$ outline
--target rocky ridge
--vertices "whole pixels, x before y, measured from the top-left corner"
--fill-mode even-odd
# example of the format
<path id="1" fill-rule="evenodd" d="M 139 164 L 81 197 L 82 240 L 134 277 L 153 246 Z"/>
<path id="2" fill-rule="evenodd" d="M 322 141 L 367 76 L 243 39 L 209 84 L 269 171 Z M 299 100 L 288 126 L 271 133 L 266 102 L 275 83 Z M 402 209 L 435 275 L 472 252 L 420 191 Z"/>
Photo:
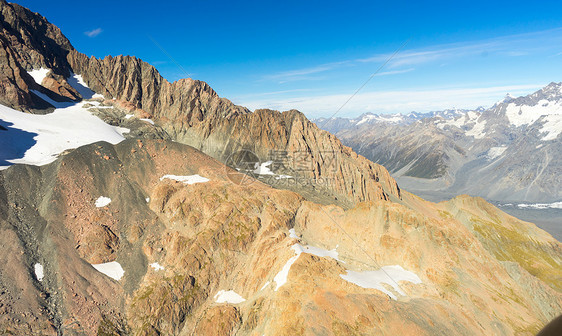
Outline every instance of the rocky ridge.
<path id="1" fill-rule="evenodd" d="M 75 50 L 61 32 L 44 18 L 20 6 L 2 1 L 0 6 L 4 14 L 2 37 L 8 42 L 4 50 L 15 58 L 4 71 L 5 77 L 1 84 L 15 93 L 4 95 L 5 104 L 24 110 L 36 110 L 50 105 L 31 91 L 36 89 L 56 101 L 82 98 L 66 81 L 71 73 L 80 75 L 89 88 L 141 118 L 151 118 L 174 140 L 191 145 L 224 162 L 232 155 L 242 150 L 254 152 L 262 162 L 277 152 L 297 153 L 310 163 L 310 169 L 303 171 L 296 168 L 293 160 L 287 160 L 285 170 L 316 187 L 324 196 L 325 201 L 351 205 L 358 201 L 381 199 L 400 198 L 400 189 L 384 168 L 357 155 L 331 134 L 320 130 L 301 113 L 295 111 L 281 112 L 266 110 L 258 110 L 253 113 L 222 98 L 204 82 L 190 79 L 184 79 L 171 83 L 160 76 L 154 67 L 134 57 L 127 56 L 107 57 L 103 59 L 89 58 Z M 42 83 L 37 83 L 24 72 L 40 68 L 50 69 Z M 36 44 L 42 40 L 52 41 L 57 46 L 43 46 L 53 51 L 44 53 Z M 328 167 L 327 161 L 337 163 Z M 331 183 L 317 183 L 318 180 Z M 28 42 L 24 48 L 22 41 Z"/>

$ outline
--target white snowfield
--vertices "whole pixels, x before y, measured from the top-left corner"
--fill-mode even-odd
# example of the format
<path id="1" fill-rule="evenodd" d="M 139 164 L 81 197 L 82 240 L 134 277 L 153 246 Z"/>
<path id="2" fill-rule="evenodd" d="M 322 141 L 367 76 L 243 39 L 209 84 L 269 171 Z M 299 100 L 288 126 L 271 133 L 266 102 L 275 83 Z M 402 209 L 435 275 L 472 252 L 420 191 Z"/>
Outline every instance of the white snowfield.
<path id="1" fill-rule="evenodd" d="M 369 121 L 375 120 L 378 121 L 396 123 L 402 122 L 404 118 L 401 114 L 381 115 L 382 116 L 371 114 L 367 114 L 359 121 L 358 121 L 356 125 L 359 125 Z"/>
<path id="2" fill-rule="evenodd" d="M 39 68 L 41 69 L 36 69 L 29 71 L 28 72 L 28 73 L 34 80 L 37 84 L 41 85 L 41 84 L 43 80 L 51 70 L 52 69 L 44 68 Z"/>
<path id="3" fill-rule="evenodd" d="M 395 291 L 401 295 L 406 295 L 399 286 L 398 282 L 403 281 L 407 281 L 416 284 L 422 283 L 421 279 L 414 273 L 403 269 L 400 265 L 395 265 L 393 266 L 383 266 L 380 270 L 359 272 L 347 270 L 347 274 L 341 274 L 340 277 L 347 281 L 357 285 L 358 286 L 365 288 L 375 289 L 383 292 L 393 299 L 397 299 L 396 295 L 395 295 L 384 287 L 383 284 L 389 284 Z"/>
<path id="4" fill-rule="evenodd" d="M 521 208 L 526 208 L 545 209 L 551 208 L 556 209 L 562 209 L 562 201 L 559 202 L 549 203 L 524 204 L 518 204 L 517 206 Z"/>
<path id="5" fill-rule="evenodd" d="M 544 115 L 562 115 L 562 102 L 556 101 L 550 101 L 546 99 L 542 99 L 535 106 L 523 105 L 518 106 L 514 103 L 510 103 L 506 108 L 506 114 L 509 120 L 509 122 L 515 126 L 519 126 L 532 124 Z"/>
<path id="6" fill-rule="evenodd" d="M 99 98 L 103 98 L 103 96 L 98 94 L 97 94 L 89 88 L 83 79 L 81 75 L 76 75 L 78 74 L 71 73 L 71 77 L 67 78 L 67 82 L 81 95 L 83 99 Z"/>
<path id="7" fill-rule="evenodd" d="M 267 167 L 273 163 L 273 161 L 268 161 L 258 165 L 256 162 L 256 166 L 254 171 L 252 171 L 256 174 L 261 175 L 276 175 L 269 169 L 271 168 Z"/>
<path id="8" fill-rule="evenodd" d="M 506 146 L 502 146 L 498 147 L 493 147 L 488 150 L 486 157 L 490 160 L 492 160 L 500 156 L 504 153 L 507 148 Z"/>
<path id="9" fill-rule="evenodd" d="M 93 267 L 98 271 L 117 281 L 119 281 L 123 276 L 125 272 L 119 263 L 115 261 L 106 263 L 98 264 L 92 264 Z"/>
<path id="10" fill-rule="evenodd" d="M 0 150 L 9 152 L 1 154 L 2 157 L 15 157 L 6 161 L 13 164 L 20 163 L 40 166 L 53 162 L 59 154 L 67 150 L 100 141 L 105 141 L 115 144 L 125 140 L 118 128 L 107 124 L 82 107 L 83 103 L 79 103 L 74 105 L 62 108 L 58 108 L 52 113 L 45 115 L 37 115 L 25 113 L 0 105 L 0 120 L 9 124 L 7 134 L 0 138 Z M 19 134 L 10 129 L 17 129 L 29 133 L 27 136 Z M 13 137 L 9 137 L 9 132 L 14 133 Z"/>
<path id="11" fill-rule="evenodd" d="M 247 300 L 235 292 L 231 290 L 227 291 L 223 290 L 221 290 L 214 296 L 215 302 L 219 303 L 223 303 L 238 304 L 243 302 Z"/>
<path id="12" fill-rule="evenodd" d="M 314 255 L 321 257 L 325 257 L 334 259 L 340 262 L 346 263 L 339 259 L 339 255 L 336 249 L 328 250 L 321 248 L 307 245 L 305 246 L 297 243 L 291 246 L 294 251 L 296 255 L 290 258 L 283 267 L 281 271 L 274 277 L 274 281 L 276 284 L 275 292 L 276 291 L 287 282 L 288 275 L 291 267 L 298 259 L 302 253 L 306 253 Z M 292 228 L 290 231 L 290 238 L 300 239 Z"/>
<path id="13" fill-rule="evenodd" d="M 42 281 L 44 277 L 44 270 L 43 266 L 39 263 L 36 263 L 34 266 L 34 270 L 36 277 L 38 281 Z"/>
<path id="14" fill-rule="evenodd" d="M 293 228 L 289 230 L 289 236 L 292 238 L 296 239 L 300 239 L 300 238 L 296 233 L 295 229 Z"/>
<path id="15" fill-rule="evenodd" d="M 268 161 L 260 164 L 256 163 L 255 165 L 255 169 L 253 171 L 254 174 L 263 175 L 267 175 L 272 176 L 277 180 L 285 179 L 289 179 L 293 178 L 293 176 L 280 174 L 280 175 L 275 174 L 269 167 L 273 162 L 274 161 Z M 239 170 L 238 167 L 237 170 Z"/>
<path id="16" fill-rule="evenodd" d="M 107 197 L 101 196 L 96 200 L 95 205 L 96 207 L 101 208 L 99 207 L 104 207 L 110 204 L 112 200 L 110 200 L 112 199 Z"/>
<path id="17" fill-rule="evenodd" d="M 541 140 L 546 141 L 555 140 L 562 132 L 562 114 L 554 114 L 550 115 L 544 117 L 544 123 L 540 130 L 541 133 L 546 133 Z"/>
<path id="18" fill-rule="evenodd" d="M 397 299 L 396 295 L 385 288 L 382 284 L 389 284 L 399 295 L 406 295 L 400 288 L 398 282 L 403 281 L 408 281 L 417 284 L 422 283 L 421 279 L 413 272 L 407 271 L 397 264 L 393 266 L 383 266 L 380 270 L 359 272 L 347 270 L 347 274 L 341 274 L 340 277 L 347 281 L 355 284 L 361 287 L 379 290 L 385 293 L 395 300 Z M 322 257 L 334 259 L 345 264 L 345 262 L 339 259 L 339 255 L 336 249 L 328 250 L 308 245 L 304 246 L 298 243 L 291 246 L 296 255 L 290 258 L 285 264 L 279 273 L 275 276 L 273 280 L 276 284 L 275 291 L 276 291 L 287 282 L 288 275 L 292 265 L 296 262 L 302 253 L 306 253 Z M 290 238 L 300 239 L 294 229 L 289 229 Z M 262 290 L 270 283 L 268 281 Z"/>
<path id="19" fill-rule="evenodd" d="M 465 134 L 468 136 L 472 136 L 476 139 L 481 139 L 485 137 L 486 135 L 485 129 L 486 125 L 486 121 L 478 121 L 477 119 L 476 123 L 471 130 L 467 131 Z"/>
<path id="20" fill-rule="evenodd" d="M 197 174 L 195 175 L 184 176 L 170 175 L 166 175 L 161 177 L 160 180 L 162 181 L 165 179 L 169 179 L 184 183 L 184 184 L 189 185 L 197 183 L 205 183 L 211 181 L 208 179 Z"/>
<path id="21" fill-rule="evenodd" d="M 54 101 L 44 94 L 33 89 L 32 92 L 55 107 L 55 111 L 46 115 L 36 115 L 22 112 L 0 105 L 0 121 L 8 130 L 3 132 L 0 138 L 0 163 L 2 159 L 11 164 L 17 163 L 41 166 L 53 162 L 59 154 L 67 150 L 100 141 L 106 141 L 115 145 L 124 140 L 123 133 L 127 133 L 127 129 L 109 125 L 83 108 L 84 101 L 77 103 L 70 102 L 62 103 Z M 88 98 L 95 98 L 95 94 L 84 84 L 81 76 L 73 74 L 67 80 L 79 93 Z M 36 82 L 43 79 L 49 69 L 44 70 L 34 70 L 33 75 Z M 5 162 L 0 169 L 8 167 Z"/>

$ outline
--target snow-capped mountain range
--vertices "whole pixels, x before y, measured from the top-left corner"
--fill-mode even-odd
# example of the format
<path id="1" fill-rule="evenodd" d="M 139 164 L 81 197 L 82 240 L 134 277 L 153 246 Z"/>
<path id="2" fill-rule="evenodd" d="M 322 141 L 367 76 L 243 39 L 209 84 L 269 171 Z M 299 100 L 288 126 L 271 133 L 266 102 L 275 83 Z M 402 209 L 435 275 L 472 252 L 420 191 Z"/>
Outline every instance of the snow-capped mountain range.
<path id="1" fill-rule="evenodd" d="M 559 201 L 562 197 L 562 135 L 562 83 L 552 83 L 527 96 L 515 97 L 508 95 L 488 109 L 462 110 L 454 109 L 436 112 L 387 115 L 365 114 L 355 119 L 340 118 L 315 120 L 318 126 L 335 134 L 345 143 L 359 153 L 376 162 L 384 165 L 391 171 L 402 187 L 435 198 L 447 197 L 453 194 L 466 193 L 500 201 Z"/>

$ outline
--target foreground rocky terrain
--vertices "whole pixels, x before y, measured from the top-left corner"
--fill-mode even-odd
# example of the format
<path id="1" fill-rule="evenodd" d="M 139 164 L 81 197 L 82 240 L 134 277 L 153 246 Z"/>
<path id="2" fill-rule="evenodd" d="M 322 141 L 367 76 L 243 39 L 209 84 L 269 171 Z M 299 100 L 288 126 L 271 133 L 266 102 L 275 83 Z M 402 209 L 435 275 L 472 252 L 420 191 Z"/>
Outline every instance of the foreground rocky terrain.
<path id="1" fill-rule="evenodd" d="M 274 189 L 257 181 L 247 186 L 232 180 L 233 170 L 189 146 L 163 140 L 131 139 L 114 146 L 103 142 L 81 147 L 43 167 L 16 165 L 4 171 L 1 178 L 2 245 L 5 249 L 1 278 L 2 326 L 3 333 L 57 335 L 125 334 L 146 335 L 222 335 L 232 333 L 243 335 L 328 334 L 533 334 L 562 310 L 561 279 L 562 246 L 545 232 L 505 214 L 484 201 L 464 196 L 436 205 L 405 192 L 401 202 L 378 201 L 362 202 L 350 210 L 311 203 L 294 192 Z M 125 274 L 115 281 L 90 265 L 118 261 Z M 202 176 L 210 181 L 188 184 L 163 176 Z M 221 291 L 233 291 L 240 298 L 219 300 Z M 111 202 L 101 207 L 95 201 L 103 196 Z M 36 264 L 42 265 L 44 276 L 38 276 Z"/>
<path id="2" fill-rule="evenodd" d="M 248 110 L 219 97 L 206 83 L 189 79 L 169 83 L 151 66 L 133 57 L 88 58 L 74 49 L 58 28 L 39 15 L 0 0 L 2 57 L 0 123 L 3 148 L 0 163 L 0 238 L 4 251 L 0 265 L 0 334 L 24 335 L 392 335 L 396 334 L 533 335 L 562 312 L 562 245 L 545 232 L 504 213 L 482 199 L 462 196 L 435 205 L 399 188 L 386 169 L 343 146 L 335 136 L 318 128 L 297 111 Z M 256 170 L 241 171 L 240 161 Z"/>
<path id="3" fill-rule="evenodd" d="M 315 121 L 319 126 L 337 135 L 346 145 L 350 146 L 358 153 L 388 168 L 403 188 L 437 199 L 442 199 L 463 193 L 484 197 L 491 200 L 506 202 L 559 202 L 562 198 L 561 162 L 562 152 L 562 83 L 551 83 L 540 90 L 526 96 L 516 98 L 509 95 L 489 109 L 480 108 L 474 111 L 460 110 L 450 110 L 425 114 L 413 113 L 409 115 L 380 116 L 367 114 L 355 119 L 338 118 L 331 120 L 320 119 Z"/>

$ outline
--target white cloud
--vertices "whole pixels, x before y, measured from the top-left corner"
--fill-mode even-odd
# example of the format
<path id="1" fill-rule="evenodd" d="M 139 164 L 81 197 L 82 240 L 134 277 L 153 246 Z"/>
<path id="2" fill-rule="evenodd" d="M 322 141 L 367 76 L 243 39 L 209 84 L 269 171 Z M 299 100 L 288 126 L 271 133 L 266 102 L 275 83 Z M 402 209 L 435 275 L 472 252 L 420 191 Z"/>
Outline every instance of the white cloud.
<path id="1" fill-rule="evenodd" d="M 407 73 L 416 70 L 413 68 L 407 68 L 409 69 L 397 70 L 389 71 L 377 73 L 375 76 L 383 76 L 399 74 Z"/>
<path id="2" fill-rule="evenodd" d="M 95 37 L 102 33 L 104 31 L 100 28 L 95 28 L 97 29 L 92 29 L 94 30 L 84 32 L 85 35 L 91 38 Z"/>
<path id="3" fill-rule="evenodd" d="M 376 54 L 371 57 L 345 60 L 317 65 L 305 68 L 281 72 L 267 76 L 263 79 L 278 80 L 282 83 L 290 81 L 316 79 L 313 75 L 346 67 L 358 66 L 365 63 L 382 63 L 389 61 L 386 67 L 392 69 L 436 62 L 443 63 L 448 60 L 472 56 L 482 56 L 492 54 L 499 54 L 512 57 L 528 55 L 551 46 L 557 46 L 562 40 L 562 28 L 505 36 L 475 41 L 464 41 L 455 43 L 436 45 L 415 49 L 403 50 L 392 57 L 393 53 Z"/>
<path id="4" fill-rule="evenodd" d="M 475 108 L 482 105 L 492 105 L 508 92 L 515 95 L 524 95 L 540 88 L 544 84 L 530 84 L 526 85 L 500 86 L 468 88 L 440 88 L 421 90 L 406 90 L 366 92 L 357 94 L 340 112 L 337 116 L 354 117 L 366 112 L 383 113 L 407 113 L 413 111 L 420 112 L 445 109 L 454 107 L 461 108 Z M 311 118 L 330 116 L 349 98 L 350 94 L 338 94 L 336 95 L 327 95 L 268 100 L 243 101 L 239 103 L 251 109 L 266 108 L 281 110 L 299 109 Z"/>
<path id="5" fill-rule="evenodd" d="M 265 79 L 277 80 L 281 83 L 298 80 L 304 80 L 314 78 L 309 75 L 317 74 L 338 68 L 350 62 L 348 61 L 340 61 L 342 62 L 337 62 L 322 64 L 316 66 L 287 71 L 281 72 L 274 74 L 265 76 Z"/>

